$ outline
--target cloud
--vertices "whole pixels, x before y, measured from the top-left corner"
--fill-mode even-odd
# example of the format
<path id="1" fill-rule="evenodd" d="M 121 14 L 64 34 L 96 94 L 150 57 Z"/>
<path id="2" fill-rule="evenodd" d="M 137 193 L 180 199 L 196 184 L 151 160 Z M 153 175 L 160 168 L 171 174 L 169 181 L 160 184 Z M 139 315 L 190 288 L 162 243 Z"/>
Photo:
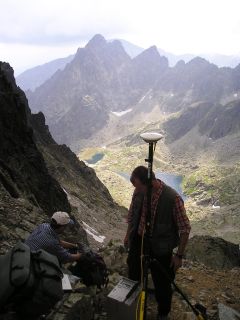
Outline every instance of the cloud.
<path id="1" fill-rule="evenodd" d="M 128 22 L 121 15 L 119 10 L 120 2 L 117 6 L 115 1 L 96 1 L 91 0 L 87 1 L 67 0 L 47 0 L 38 1 L 26 0 L 10 0 L 5 2 L 1 7 L 0 16 L 1 25 L 0 32 L 0 38 L 1 42 L 10 43 L 37 44 L 54 46 L 57 44 L 81 42 L 90 38 L 96 33 L 102 33 L 107 37 L 111 35 L 131 31 L 131 27 Z"/>
<path id="2" fill-rule="evenodd" d="M 77 46 L 72 45 L 66 46 L 46 46 L 14 44 L 6 44 L 0 43 L 0 61 L 4 61 L 9 63 L 13 67 L 15 72 L 15 76 L 28 69 L 35 66 L 40 65 L 55 59 L 65 57 L 70 55 L 76 52 Z"/>
<path id="3" fill-rule="evenodd" d="M 37 64 L 75 52 L 78 47 L 83 45 L 96 34 L 100 33 L 108 39 L 121 38 L 132 42 L 145 48 L 155 44 L 160 48 L 173 53 L 191 53 L 195 54 L 206 53 L 240 54 L 239 44 L 240 40 L 240 0 L 120 0 L 12 0 L 0 0 L 0 59 L 9 60 L 19 70 Z"/>

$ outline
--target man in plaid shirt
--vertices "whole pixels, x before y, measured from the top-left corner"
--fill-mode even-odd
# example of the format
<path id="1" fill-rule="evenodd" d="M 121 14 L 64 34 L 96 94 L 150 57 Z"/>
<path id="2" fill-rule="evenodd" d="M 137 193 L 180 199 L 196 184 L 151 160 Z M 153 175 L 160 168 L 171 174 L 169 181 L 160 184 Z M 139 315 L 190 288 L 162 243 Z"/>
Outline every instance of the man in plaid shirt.
<path id="1" fill-rule="evenodd" d="M 182 260 L 191 229 L 188 217 L 187 217 L 183 201 L 179 194 L 160 180 L 155 178 L 153 173 L 151 210 L 151 232 L 150 253 L 153 261 L 150 266 L 155 289 L 155 293 L 158 304 L 158 319 L 167 319 L 171 306 L 172 295 L 171 282 L 174 279 L 175 273 L 182 265 Z M 134 169 L 131 176 L 131 181 L 135 188 L 133 197 L 128 216 L 128 230 L 125 239 L 125 245 L 129 247 L 128 265 L 129 269 L 129 277 L 133 280 L 141 280 L 141 263 L 140 259 L 141 251 L 141 243 L 142 237 L 145 231 L 145 226 L 147 211 L 147 201 L 146 197 L 148 176 L 148 171 L 146 167 L 141 166 Z M 140 201 L 141 198 L 142 204 L 141 209 L 136 205 L 136 201 Z M 162 271 L 162 267 L 167 272 L 168 278 Z M 173 249 L 177 248 L 176 252 L 173 256 Z"/>

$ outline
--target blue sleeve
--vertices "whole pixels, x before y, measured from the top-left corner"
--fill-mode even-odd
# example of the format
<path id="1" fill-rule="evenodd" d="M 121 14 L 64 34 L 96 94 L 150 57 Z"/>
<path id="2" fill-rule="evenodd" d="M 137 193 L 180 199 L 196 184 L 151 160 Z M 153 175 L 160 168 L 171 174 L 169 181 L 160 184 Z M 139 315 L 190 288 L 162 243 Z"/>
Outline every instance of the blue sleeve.
<path id="1" fill-rule="evenodd" d="M 58 241 L 54 241 L 48 251 L 49 252 L 54 255 L 59 259 L 59 261 L 63 263 L 72 262 L 74 261 L 74 259 L 70 253 L 64 248 L 62 247 Z"/>

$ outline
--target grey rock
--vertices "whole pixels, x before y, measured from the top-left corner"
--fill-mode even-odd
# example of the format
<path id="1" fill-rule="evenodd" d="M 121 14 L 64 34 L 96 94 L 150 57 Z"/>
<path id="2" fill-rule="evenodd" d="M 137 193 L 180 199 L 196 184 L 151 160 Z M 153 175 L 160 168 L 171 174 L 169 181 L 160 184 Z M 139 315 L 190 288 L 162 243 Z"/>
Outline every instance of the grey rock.
<path id="1" fill-rule="evenodd" d="M 239 320 L 240 318 L 240 313 L 232 308 L 229 307 L 221 303 L 219 303 L 218 306 L 218 312 L 219 320 Z"/>

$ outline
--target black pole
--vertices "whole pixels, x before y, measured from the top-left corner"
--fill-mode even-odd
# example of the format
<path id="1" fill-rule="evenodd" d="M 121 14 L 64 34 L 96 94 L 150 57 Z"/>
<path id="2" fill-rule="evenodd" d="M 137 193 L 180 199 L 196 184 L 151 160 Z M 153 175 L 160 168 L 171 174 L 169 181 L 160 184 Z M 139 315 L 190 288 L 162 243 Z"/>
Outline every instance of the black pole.
<path id="1" fill-rule="evenodd" d="M 149 152 L 148 159 L 144 160 L 148 163 L 148 174 L 147 195 L 147 211 L 145 227 L 144 244 L 143 250 L 144 256 L 143 280 L 143 286 L 146 296 L 145 295 L 144 314 L 144 320 L 148 319 L 147 318 L 147 299 L 148 291 L 147 293 L 148 287 L 148 273 L 150 262 L 150 247 L 151 225 L 151 209 L 152 187 L 152 181 L 153 171 L 152 169 L 153 165 L 153 161 L 154 143 L 150 141 L 149 146 Z"/>

